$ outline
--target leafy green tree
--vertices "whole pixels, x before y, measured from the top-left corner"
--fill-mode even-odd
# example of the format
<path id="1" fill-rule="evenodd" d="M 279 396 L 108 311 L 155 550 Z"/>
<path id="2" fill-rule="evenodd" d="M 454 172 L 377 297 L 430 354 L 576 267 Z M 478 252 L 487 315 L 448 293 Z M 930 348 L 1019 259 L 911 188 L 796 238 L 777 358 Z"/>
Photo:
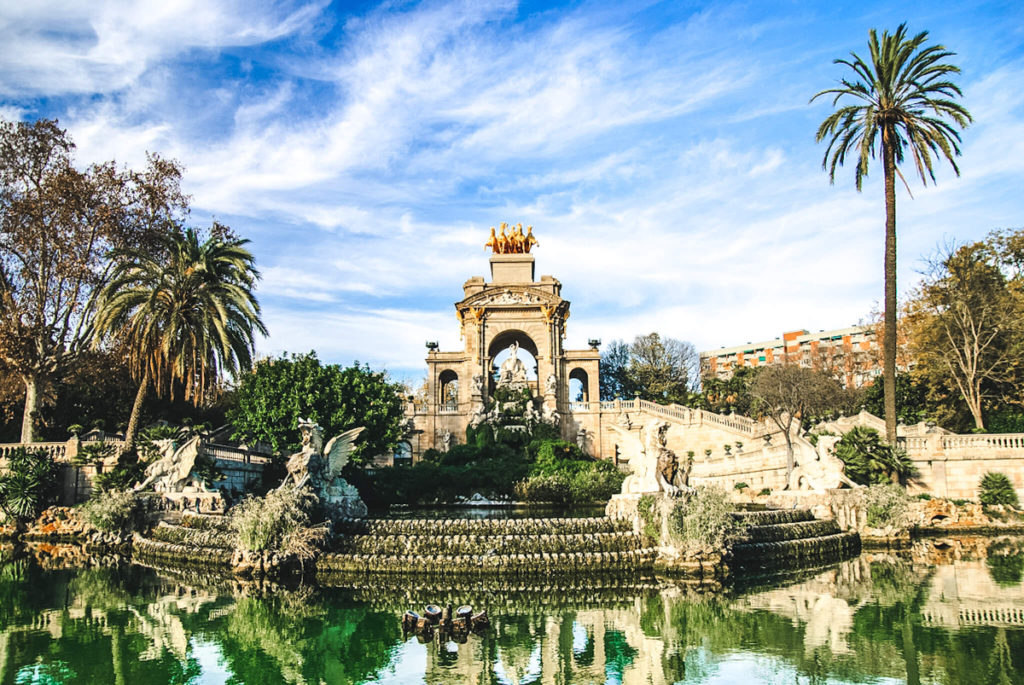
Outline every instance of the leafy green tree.
<path id="1" fill-rule="evenodd" d="M 252 441 L 263 441 L 278 451 L 293 450 L 300 444 L 298 418 L 311 419 L 323 427 L 326 440 L 349 428 L 361 426 L 365 428 L 353 452 L 352 463 L 358 464 L 392 449 L 402 437 L 404 412 L 400 384 L 389 381 L 386 373 L 371 371 L 368 365 L 355 364 L 346 368 L 336 365 L 322 365 L 315 352 L 295 354 L 259 361 L 251 372 L 242 376 L 235 393 L 235 404 L 228 412 L 228 420 L 234 426 L 236 438 Z"/>
<path id="2" fill-rule="evenodd" d="M 645 335 L 637 336 L 632 344 L 627 345 L 621 341 L 613 341 L 602 355 L 601 370 L 602 398 L 611 400 L 617 395 L 626 399 L 638 396 L 646 400 L 664 403 L 686 403 L 696 388 L 699 376 L 699 355 L 691 343 L 652 333 Z"/>
<path id="3" fill-rule="evenodd" d="M 907 373 L 901 373 L 896 375 L 896 395 L 897 416 L 899 421 L 908 425 L 915 424 L 927 419 L 929 415 L 928 399 L 928 389 L 925 383 L 912 375 Z M 877 416 L 884 418 L 885 407 L 884 396 L 884 383 L 876 383 L 865 388 L 861 397 L 860 404 L 863 409 Z"/>
<path id="4" fill-rule="evenodd" d="M 139 383 L 125 438 L 127 451 L 133 447 L 143 401 L 151 385 L 159 394 L 181 388 L 186 399 L 199 406 L 214 392 L 224 372 L 234 374 L 251 368 L 255 333 L 267 334 L 253 290 L 260 274 L 255 268 L 252 254 L 244 247 L 249 241 L 229 236 L 217 223 L 209 237 L 201 241 L 198 232 L 192 229 L 168 233 L 157 249 L 126 250 L 101 294 L 95 321 L 96 340 L 115 338 L 128 350 L 131 372 Z"/>
<path id="5" fill-rule="evenodd" d="M 930 271 L 909 303 L 906 319 L 915 365 L 915 374 L 929 379 L 933 385 L 956 388 L 969 411 L 977 429 L 983 430 L 985 404 L 1000 397 L 1000 386 L 1016 381 L 1019 359 L 1024 350 L 1024 297 L 1011 287 L 1000 266 L 998 253 L 985 240 L 951 250 L 932 263 Z"/>
<path id="6" fill-rule="evenodd" d="M 691 398 L 691 405 L 714 412 L 727 414 L 734 412 L 748 417 L 752 411 L 753 397 L 751 393 L 751 387 L 757 374 L 763 367 L 739 367 L 727 380 L 708 376 L 703 379 L 701 392 Z"/>
<path id="7" fill-rule="evenodd" d="M 128 245 L 145 246 L 187 212 L 187 198 L 179 191 L 180 167 L 174 162 L 152 155 L 145 171 L 120 170 L 111 161 L 82 170 L 74 165 L 72 140 L 56 121 L 40 120 L 30 124 L 0 121 L 0 357 L 18 376 L 24 385 L 21 442 L 32 442 L 35 436 L 35 424 L 43 397 L 59 389 L 59 380 L 89 347 L 91 318 L 97 294 L 109 277 L 113 266 L 112 251 Z"/>
<path id="8" fill-rule="evenodd" d="M 627 399 L 633 397 L 627 374 L 630 358 L 630 345 L 621 340 L 614 340 L 607 344 L 601 355 L 600 364 L 600 391 L 602 400 L 611 401 L 618 397 Z"/>
<path id="9" fill-rule="evenodd" d="M 886 443 L 875 429 L 863 426 L 854 426 L 835 444 L 834 455 L 845 463 L 845 474 L 853 481 L 862 485 L 883 484 L 903 479 L 912 472 L 912 466 L 905 452 Z"/>
<path id="10" fill-rule="evenodd" d="M 883 381 L 885 387 L 887 440 L 894 443 L 896 436 L 895 376 L 897 299 L 896 276 L 896 205 L 895 182 L 897 174 L 909 188 L 898 167 L 909 156 L 922 182 L 935 181 L 934 162 L 945 158 L 959 176 L 954 157 L 960 155 L 960 135 L 955 126 L 965 128 L 972 120 L 968 111 L 952 98 L 962 95 L 960 88 L 949 79 L 960 69 L 944 60 L 955 55 L 940 45 L 926 45 L 928 31 L 908 38 L 906 24 L 901 24 L 893 34 L 884 31 L 880 40 L 874 28 L 869 31 L 870 62 L 851 52 L 851 59 L 837 59 L 833 62 L 848 67 L 854 74 L 841 79 L 839 86 L 819 92 L 811 100 L 831 95 L 833 107 L 853 99 L 854 104 L 844 104 L 826 118 L 817 131 L 817 141 L 829 140 L 822 163 L 834 183 L 836 167 L 845 163 L 848 154 L 856 158 L 855 182 L 859 192 L 868 173 L 869 160 L 878 154 L 883 166 L 884 193 L 886 210 L 884 276 Z"/>

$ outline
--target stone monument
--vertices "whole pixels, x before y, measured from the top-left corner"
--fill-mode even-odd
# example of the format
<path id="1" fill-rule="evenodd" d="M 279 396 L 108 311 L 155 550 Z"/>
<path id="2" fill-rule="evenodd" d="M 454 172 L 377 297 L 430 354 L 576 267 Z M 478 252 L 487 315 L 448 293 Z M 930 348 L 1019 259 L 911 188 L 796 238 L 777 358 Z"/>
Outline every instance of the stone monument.
<path id="1" fill-rule="evenodd" d="M 300 419 L 299 426 L 302 442 L 301 450 L 291 455 L 286 463 L 287 474 L 279 489 L 297 488 L 309 488 L 319 499 L 321 504 L 332 517 L 352 518 L 366 516 L 367 509 L 357 490 L 341 477 L 341 471 L 348 462 L 356 439 L 364 429 L 360 427 L 345 432 L 333 438 L 324 447 L 322 428 L 313 421 Z"/>

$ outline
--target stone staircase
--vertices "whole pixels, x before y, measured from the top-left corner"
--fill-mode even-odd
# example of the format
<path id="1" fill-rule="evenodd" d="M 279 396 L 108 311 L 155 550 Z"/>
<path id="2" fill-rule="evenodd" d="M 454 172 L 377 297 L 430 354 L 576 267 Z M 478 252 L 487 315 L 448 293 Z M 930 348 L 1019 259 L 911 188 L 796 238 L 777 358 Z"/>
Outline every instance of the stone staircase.
<path id="1" fill-rule="evenodd" d="M 434 575 L 564 573 L 634 570 L 651 567 L 656 551 L 645 547 L 629 522 L 602 517 L 587 518 L 540 518 L 479 520 L 457 519 L 375 519 L 342 521 L 335 529 L 340 534 L 332 550 L 317 559 L 317 573 L 427 573 Z"/>
<path id="2" fill-rule="evenodd" d="M 233 537 L 228 519 L 224 516 L 192 514 L 185 511 L 175 523 L 164 521 L 151 530 L 147 536 L 135 534 L 132 550 L 133 560 L 153 564 L 172 564 L 213 569 L 222 567 L 229 568 L 233 551 Z"/>
<path id="3" fill-rule="evenodd" d="M 854 532 L 843 532 L 834 520 L 816 520 L 808 509 L 788 509 L 745 512 L 738 512 L 733 515 L 746 526 L 744 538 L 733 547 L 732 567 L 734 575 L 744 572 L 757 574 L 791 570 L 828 564 L 855 556 L 860 550 L 860 536 Z"/>

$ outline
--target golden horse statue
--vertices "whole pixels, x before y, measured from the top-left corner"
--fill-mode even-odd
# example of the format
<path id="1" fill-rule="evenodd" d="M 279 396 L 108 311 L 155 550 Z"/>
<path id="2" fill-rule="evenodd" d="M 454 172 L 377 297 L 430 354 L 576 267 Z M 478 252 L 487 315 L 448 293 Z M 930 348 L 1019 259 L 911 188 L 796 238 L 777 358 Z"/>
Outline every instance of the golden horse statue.
<path id="1" fill-rule="evenodd" d="M 509 224 L 502 222 L 500 226 L 500 234 L 497 233 L 497 229 L 491 226 L 490 237 L 483 247 L 492 249 L 493 254 L 528 254 L 533 246 L 540 245 L 533 234 L 533 227 L 528 225 L 526 235 L 520 222 L 509 230 Z"/>

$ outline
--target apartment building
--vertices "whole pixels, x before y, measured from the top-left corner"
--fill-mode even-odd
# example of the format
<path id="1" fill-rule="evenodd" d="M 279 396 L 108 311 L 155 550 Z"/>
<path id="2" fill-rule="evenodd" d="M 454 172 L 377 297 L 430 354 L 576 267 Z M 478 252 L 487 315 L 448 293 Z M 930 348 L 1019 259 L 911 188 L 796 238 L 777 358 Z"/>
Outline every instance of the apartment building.
<path id="1" fill-rule="evenodd" d="M 882 371 L 879 347 L 873 328 L 869 326 L 852 326 L 845 328 L 811 333 L 806 330 L 790 331 L 773 340 L 754 342 L 700 352 L 702 371 L 705 377 L 729 378 L 738 368 L 755 367 L 787 362 L 821 370 L 833 375 L 851 388 L 871 384 Z"/>

